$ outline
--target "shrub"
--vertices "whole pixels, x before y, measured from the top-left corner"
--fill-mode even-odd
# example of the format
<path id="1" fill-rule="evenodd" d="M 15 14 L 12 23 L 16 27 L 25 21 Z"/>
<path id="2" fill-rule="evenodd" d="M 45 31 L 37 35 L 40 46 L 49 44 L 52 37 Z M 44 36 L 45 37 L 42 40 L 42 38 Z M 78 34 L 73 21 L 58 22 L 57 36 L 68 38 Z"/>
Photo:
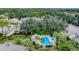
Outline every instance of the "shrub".
<path id="1" fill-rule="evenodd" d="M 70 51 L 71 50 L 70 46 L 66 45 L 62 45 L 58 47 L 59 50 L 64 51 Z"/>
<path id="2" fill-rule="evenodd" d="M 72 40 L 67 40 L 67 38 L 65 34 L 60 32 L 60 33 L 55 32 L 54 31 L 53 36 L 57 38 L 58 44 L 56 45 L 56 49 L 63 51 L 68 51 L 77 49 L 76 42 L 75 42 Z"/>

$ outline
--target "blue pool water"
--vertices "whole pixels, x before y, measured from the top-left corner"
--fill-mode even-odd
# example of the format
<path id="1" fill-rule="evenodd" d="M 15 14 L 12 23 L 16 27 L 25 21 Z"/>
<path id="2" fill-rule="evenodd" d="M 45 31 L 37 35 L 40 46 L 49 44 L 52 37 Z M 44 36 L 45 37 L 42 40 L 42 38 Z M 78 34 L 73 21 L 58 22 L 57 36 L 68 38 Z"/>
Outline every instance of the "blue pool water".
<path id="1" fill-rule="evenodd" d="M 43 37 L 42 40 L 42 44 L 47 45 L 52 45 L 52 42 L 50 42 L 48 37 Z"/>

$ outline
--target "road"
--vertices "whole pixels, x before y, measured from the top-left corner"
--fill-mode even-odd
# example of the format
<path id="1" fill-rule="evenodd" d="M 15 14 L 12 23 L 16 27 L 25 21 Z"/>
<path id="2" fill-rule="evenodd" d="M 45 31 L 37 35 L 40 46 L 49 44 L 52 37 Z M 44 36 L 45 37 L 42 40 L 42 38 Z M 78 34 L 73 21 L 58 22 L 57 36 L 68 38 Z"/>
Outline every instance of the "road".
<path id="1" fill-rule="evenodd" d="M 69 24 L 67 28 L 67 32 L 69 33 L 67 33 L 69 37 L 79 43 L 79 27 L 77 26 L 76 26 Z"/>
<path id="2" fill-rule="evenodd" d="M 28 51 L 28 48 L 24 46 L 20 45 L 17 45 L 9 42 L 9 43 L 0 44 L 0 51 Z"/>

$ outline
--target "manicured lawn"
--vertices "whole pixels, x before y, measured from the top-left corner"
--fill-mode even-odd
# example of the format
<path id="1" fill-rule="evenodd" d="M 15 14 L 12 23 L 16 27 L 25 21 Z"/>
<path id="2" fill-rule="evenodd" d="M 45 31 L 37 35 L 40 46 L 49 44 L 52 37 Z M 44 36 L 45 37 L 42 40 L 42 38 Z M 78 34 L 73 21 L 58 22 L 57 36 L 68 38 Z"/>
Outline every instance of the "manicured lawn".
<path id="1" fill-rule="evenodd" d="M 22 35 L 12 35 L 12 40 L 11 41 L 16 44 L 21 45 L 25 45 L 23 46 L 29 47 L 30 50 L 35 50 L 35 46 L 33 44 L 31 40 L 31 36 L 29 34 L 28 36 Z"/>
<path id="2" fill-rule="evenodd" d="M 3 43 L 4 43 L 8 40 L 4 39 L 0 39 L 0 44 Z"/>
<path id="3" fill-rule="evenodd" d="M 7 40 L 7 38 L 5 37 L 6 36 L 0 33 L 0 43 L 5 43 Z"/>
<path id="4" fill-rule="evenodd" d="M 20 43 L 26 40 L 29 40 L 31 41 L 30 38 L 30 36 L 20 35 L 12 35 L 12 41 L 11 39 L 12 42 L 18 44 L 22 44 Z M 28 39 L 28 38 L 29 38 L 30 39 Z"/>

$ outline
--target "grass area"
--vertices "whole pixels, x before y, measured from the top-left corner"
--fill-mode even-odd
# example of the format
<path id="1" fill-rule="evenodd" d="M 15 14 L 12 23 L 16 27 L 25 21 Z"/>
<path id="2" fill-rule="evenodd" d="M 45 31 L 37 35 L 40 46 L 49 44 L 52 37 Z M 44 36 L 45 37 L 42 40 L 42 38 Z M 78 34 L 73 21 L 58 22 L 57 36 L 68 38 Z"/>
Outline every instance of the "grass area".
<path id="1" fill-rule="evenodd" d="M 6 35 L 4 35 L 0 33 L 0 43 L 5 43 L 7 40 L 5 36 Z"/>
<path id="2" fill-rule="evenodd" d="M 3 43 L 4 43 L 8 40 L 2 39 L 0 39 L 0 44 Z"/>
<path id="3" fill-rule="evenodd" d="M 20 44 L 25 41 L 29 40 L 30 42 L 30 36 L 20 35 L 12 35 L 12 40 L 11 40 L 13 43 Z M 28 38 L 29 38 L 29 39 L 28 40 Z"/>
<path id="4" fill-rule="evenodd" d="M 32 42 L 30 38 L 32 37 L 29 35 L 28 36 L 22 35 L 12 35 L 12 40 L 11 41 L 16 44 L 23 45 L 30 48 L 28 49 L 31 50 L 35 50 L 35 47 Z"/>
<path id="5" fill-rule="evenodd" d="M 56 50 L 57 49 L 61 51 L 72 51 L 76 50 L 74 51 L 79 50 L 79 48 L 77 46 L 76 42 L 70 39 L 71 40 L 68 40 L 66 35 L 64 34 L 66 33 L 61 32 L 63 33 L 59 32 L 61 33 L 54 32 L 53 34 L 55 38 L 56 36 L 58 43 L 56 46 Z"/>

